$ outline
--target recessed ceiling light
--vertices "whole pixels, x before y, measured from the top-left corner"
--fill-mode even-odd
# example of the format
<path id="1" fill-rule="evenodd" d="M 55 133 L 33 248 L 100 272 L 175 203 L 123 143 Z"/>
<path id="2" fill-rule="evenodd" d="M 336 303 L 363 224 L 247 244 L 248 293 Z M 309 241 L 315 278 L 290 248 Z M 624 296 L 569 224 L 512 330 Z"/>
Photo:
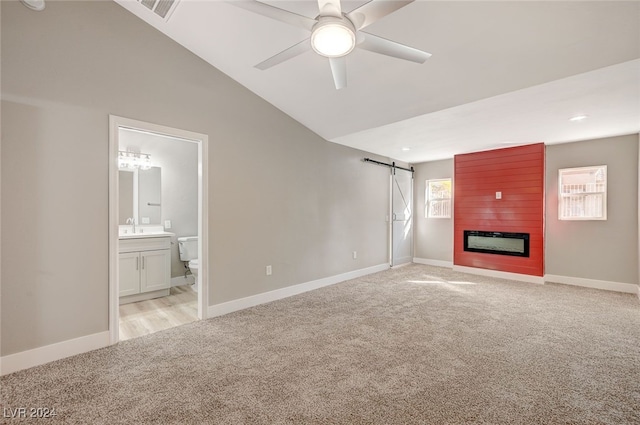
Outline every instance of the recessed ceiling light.
<path id="1" fill-rule="evenodd" d="M 570 121 L 575 122 L 579 122 L 584 120 L 587 119 L 588 116 L 586 115 L 577 115 L 569 119 Z"/>
<path id="2" fill-rule="evenodd" d="M 30 9 L 37 11 L 41 11 L 44 10 L 45 6 L 45 1 L 43 0 L 20 0 L 23 4 L 24 5 Z"/>
<path id="3" fill-rule="evenodd" d="M 404 151 L 410 151 L 410 148 L 408 147 L 402 147 L 401 150 Z"/>

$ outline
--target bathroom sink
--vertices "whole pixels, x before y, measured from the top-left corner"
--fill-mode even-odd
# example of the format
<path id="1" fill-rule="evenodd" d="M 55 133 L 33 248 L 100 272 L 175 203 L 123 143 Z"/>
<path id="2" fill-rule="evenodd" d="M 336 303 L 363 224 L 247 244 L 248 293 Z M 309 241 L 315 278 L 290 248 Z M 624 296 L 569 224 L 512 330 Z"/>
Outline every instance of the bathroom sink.
<path id="1" fill-rule="evenodd" d="M 129 225 L 119 225 L 119 239 L 123 239 L 146 238 L 158 237 L 175 236 L 175 234 L 165 231 L 164 227 L 160 225 L 137 225 L 133 226 Z"/>

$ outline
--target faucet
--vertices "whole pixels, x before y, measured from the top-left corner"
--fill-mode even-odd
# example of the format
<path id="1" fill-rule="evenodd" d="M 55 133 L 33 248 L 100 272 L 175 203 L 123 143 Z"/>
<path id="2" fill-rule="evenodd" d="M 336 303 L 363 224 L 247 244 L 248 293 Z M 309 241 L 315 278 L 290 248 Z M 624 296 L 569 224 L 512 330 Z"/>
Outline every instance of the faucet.
<path id="1" fill-rule="evenodd" d="M 131 224 L 132 226 L 132 233 L 134 233 L 135 235 L 136 229 L 136 222 L 135 218 L 128 218 L 127 217 L 126 224 Z"/>

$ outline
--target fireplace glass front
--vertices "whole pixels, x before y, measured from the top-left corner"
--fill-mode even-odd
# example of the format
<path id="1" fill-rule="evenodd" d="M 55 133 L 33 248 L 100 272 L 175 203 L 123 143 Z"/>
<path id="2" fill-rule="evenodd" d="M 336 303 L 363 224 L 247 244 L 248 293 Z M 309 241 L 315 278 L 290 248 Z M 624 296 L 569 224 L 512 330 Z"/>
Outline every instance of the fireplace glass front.
<path id="1" fill-rule="evenodd" d="M 477 252 L 502 255 L 529 257 L 529 233 L 493 232 L 469 230 L 464 230 L 464 251 Z"/>

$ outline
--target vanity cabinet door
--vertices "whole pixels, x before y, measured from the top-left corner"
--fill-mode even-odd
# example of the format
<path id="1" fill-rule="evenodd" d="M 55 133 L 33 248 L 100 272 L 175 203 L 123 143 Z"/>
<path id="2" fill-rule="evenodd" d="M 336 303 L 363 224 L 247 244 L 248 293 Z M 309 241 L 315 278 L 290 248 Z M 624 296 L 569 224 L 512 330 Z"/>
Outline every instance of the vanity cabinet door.
<path id="1" fill-rule="evenodd" d="M 140 253 L 141 261 L 140 284 L 140 292 L 146 292 L 170 288 L 171 260 L 171 255 L 170 250 L 156 250 L 154 251 L 145 251 Z"/>
<path id="2" fill-rule="evenodd" d="M 123 253 L 119 254 L 119 296 L 124 296 L 136 294 L 140 292 L 140 257 L 138 252 L 132 252 L 130 253 Z"/>

